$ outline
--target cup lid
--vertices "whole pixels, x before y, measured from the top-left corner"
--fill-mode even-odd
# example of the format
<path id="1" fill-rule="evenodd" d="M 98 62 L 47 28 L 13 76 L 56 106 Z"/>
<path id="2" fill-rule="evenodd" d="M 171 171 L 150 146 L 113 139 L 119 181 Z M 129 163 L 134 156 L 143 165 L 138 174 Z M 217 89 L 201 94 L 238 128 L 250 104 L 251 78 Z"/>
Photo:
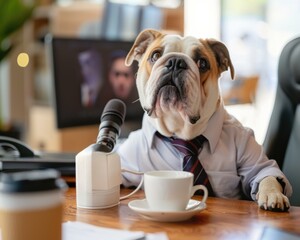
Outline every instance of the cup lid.
<path id="1" fill-rule="evenodd" d="M 45 191 L 58 189 L 62 189 L 67 188 L 67 186 L 64 180 L 60 178 L 60 174 L 57 170 L 51 169 L 46 169 L 44 170 L 34 170 L 30 171 L 12 172 L 6 172 L 0 174 L 0 192 L 8 193 L 31 192 Z"/>

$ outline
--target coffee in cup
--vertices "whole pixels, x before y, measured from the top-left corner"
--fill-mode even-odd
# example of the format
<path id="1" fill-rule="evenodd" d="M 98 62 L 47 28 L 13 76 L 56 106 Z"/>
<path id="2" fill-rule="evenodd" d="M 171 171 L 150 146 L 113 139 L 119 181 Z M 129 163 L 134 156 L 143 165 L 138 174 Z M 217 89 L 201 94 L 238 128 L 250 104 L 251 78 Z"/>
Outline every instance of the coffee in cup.
<path id="1" fill-rule="evenodd" d="M 19 172 L 3 173 L 0 174 L 0 223 L 1 235 L 0 239 L 7 240 L 62 240 L 62 218 L 64 191 L 68 185 L 59 177 L 59 173 L 55 170 L 48 170 L 40 170 Z"/>
<path id="2" fill-rule="evenodd" d="M 182 211 L 186 210 L 189 201 L 196 191 L 201 190 L 204 192 L 202 202 L 206 202 L 208 195 L 207 188 L 203 185 L 197 185 L 193 186 L 193 181 L 194 177 L 193 173 L 182 171 L 161 171 L 152 171 L 144 173 L 144 189 L 147 201 L 150 209 L 154 211 Z"/>

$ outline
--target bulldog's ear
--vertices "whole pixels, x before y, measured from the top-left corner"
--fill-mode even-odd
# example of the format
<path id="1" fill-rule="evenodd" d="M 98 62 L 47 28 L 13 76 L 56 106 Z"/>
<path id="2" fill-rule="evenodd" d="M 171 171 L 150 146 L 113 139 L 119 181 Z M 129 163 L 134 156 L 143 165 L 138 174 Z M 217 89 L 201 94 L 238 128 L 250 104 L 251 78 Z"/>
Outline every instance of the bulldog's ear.
<path id="1" fill-rule="evenodd" d="M 207 39 L 207 42 L 210 47 L 213 51 L 216 57 L 221 72 L 228 70 L 228 66 L 230 68 L 231 78 L 234 79 L 235 71 L 234 73 L 234 68 L 231 61 L 228 49 L 227 48 L 223 43 L 214 39 Z"/>
<path id="2" fill-rule="evenodd" d="M 152 42 L 160 36 L 162 35 L 162 33 L 158 31 L 151 29 L 147 29 L 143 31 L 137 36 L 137 37 L 133 45 L 126 58 L 125 63 L 126 66 L 130 66 L 134 60 L 139 61 L 141 61 L 140 60 L 148 47 Z"/>

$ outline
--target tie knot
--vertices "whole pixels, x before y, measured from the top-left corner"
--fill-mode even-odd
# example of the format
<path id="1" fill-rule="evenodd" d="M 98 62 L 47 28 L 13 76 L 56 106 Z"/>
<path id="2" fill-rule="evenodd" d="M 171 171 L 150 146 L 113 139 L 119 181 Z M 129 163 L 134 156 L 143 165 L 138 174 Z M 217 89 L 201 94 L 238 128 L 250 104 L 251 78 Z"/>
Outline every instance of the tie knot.
<path id="1" fill-rule="evenodd" d="M 201 150 L 204 142 L 205 142 L 206 138 L 202 135 L 199 136 L 191 140 L 187 140 L 179 139 L 172 137 L 169 138 L 164 136 L 157 132 L 157 136 L 158 136 L 162 139 L 170 142 L 175 148 L 181 152 L 186 156 L 198 156 L 199 151 Z"/>
<path id="2" fill-rule="evenodd" d="M 199 151 L 202 149 L 202 146 L 206 138 L 201 135 L 191 140 L 175 139 L 174 138 L 171 142 L 173 145 L 175 147 L 181 152 L 187 156 L 198 156 Z"/>

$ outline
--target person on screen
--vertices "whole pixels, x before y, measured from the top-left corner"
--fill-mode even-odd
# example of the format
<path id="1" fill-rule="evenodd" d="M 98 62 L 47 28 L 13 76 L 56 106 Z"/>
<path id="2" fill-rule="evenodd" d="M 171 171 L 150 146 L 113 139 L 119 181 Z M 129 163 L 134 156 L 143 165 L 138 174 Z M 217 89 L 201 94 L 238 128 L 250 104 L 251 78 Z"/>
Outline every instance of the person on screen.
<path id="1" fill-rule="evenodd" d="M 109 71 L 108 76 L 109 82 L 112 88 L 115 97 L 120 99 L 123 100 L 130 100 L 128 99 L 133 96 L 131 96 L 134 89 L 135 81 L 133 68 L 125 66 L 125 60 L 127 53 L 124 51 L 116 51 L 111 54 L 111 62 Z"/>
<path id="2" fill-rule="evenodd" d="M 101 59 L 99 53 L 95 50 L 88 50 L 80 53 L 79 52 L 78 59 L 81 67 L 81 71 L 83 78 L 83 80 L 81 86 L 81 102 L 84 107 L 89 107 L 94 106 L 98 97 L 99 93 L 100 90 L 103 84 L 103 80 L 101 77 Z"/>

